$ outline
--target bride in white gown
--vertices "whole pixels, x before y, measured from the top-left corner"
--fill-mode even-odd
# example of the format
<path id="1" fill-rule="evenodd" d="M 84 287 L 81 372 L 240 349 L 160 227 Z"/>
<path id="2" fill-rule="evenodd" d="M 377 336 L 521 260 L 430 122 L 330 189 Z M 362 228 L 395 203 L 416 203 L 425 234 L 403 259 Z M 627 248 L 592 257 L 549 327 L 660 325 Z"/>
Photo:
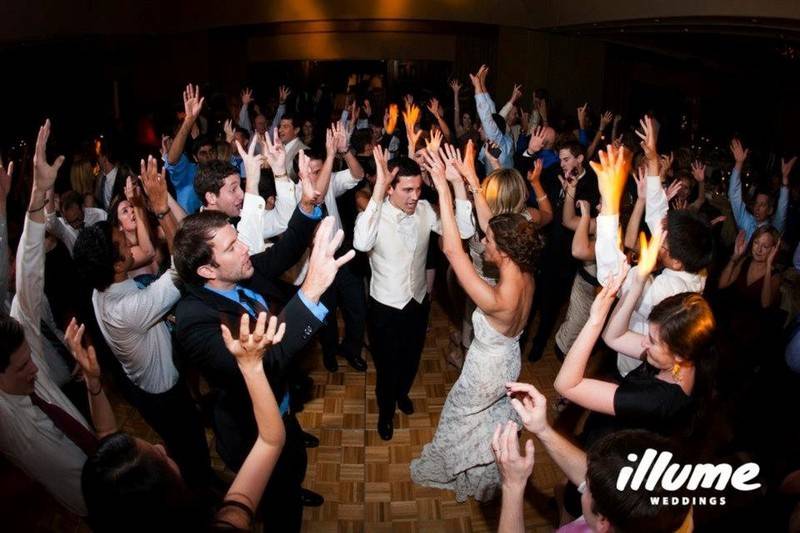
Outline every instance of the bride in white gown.
<path id="1" fill-rule="evenodd" d="M 496 216 L 481 226 L 485 228 L 485 258 L 499 266 L 500 275 L 496 286 L 491 286 L 477 274 L 468 254 L 464 252 L 456 224 L 449 181 L 460 180 L 463 171 L 476 197 L 480 197 L 469 152 L 462 163 L 453 147 L 447 146 L 440 153 L 444 161 L 437 155 L 427 157 L 426 168 L 434 180 L 439 196 L 444 250 L 461 285 L 477 307 L 472 316 L 475 337 L 466 356 L 462 372 L 447 397 L 433 441 L 425 446 L 420 457 L 411 462 L 411 476 L 414 483 L 455 491 L 457 501 L 465 501 L 470 495 L 481 501 L 492 499 L 500 485 L 500 477 L 490 445 L 496 424 L 506 422 L 515 415 L 506 394 L 506 382 L 517 380 L 520 370 L 519 338 L 528 318 L 534 291 L 534 283 L 531 273 L 542 242 L 534 226 L 520 214 L 505 214 Z M 483 207 L 478 205 L 479 220 Z"/>

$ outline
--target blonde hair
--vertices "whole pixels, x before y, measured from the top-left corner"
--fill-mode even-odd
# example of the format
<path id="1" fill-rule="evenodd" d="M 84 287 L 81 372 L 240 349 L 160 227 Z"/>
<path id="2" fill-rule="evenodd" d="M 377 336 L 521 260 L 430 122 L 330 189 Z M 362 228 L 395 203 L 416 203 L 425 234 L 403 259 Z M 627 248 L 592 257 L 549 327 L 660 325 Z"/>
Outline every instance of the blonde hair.
<path id="1" fill-rule="evenodd" d="M 528 192 L 525 182 L 520 173 L 515 169 L 502 168 L 494 171 L 488 175 L 483 184 L 484 195 L 493 215 L 512 213 L 520 214 L 525 211 Z"/>
<path id="2" fill-rule="evenodd" d="M 70 169 L 70 181 L 72 189 L 82 195 L 94 194 L 96 179 L 92 163 L 87 159 L 76 159 L 73 163 Z"/>

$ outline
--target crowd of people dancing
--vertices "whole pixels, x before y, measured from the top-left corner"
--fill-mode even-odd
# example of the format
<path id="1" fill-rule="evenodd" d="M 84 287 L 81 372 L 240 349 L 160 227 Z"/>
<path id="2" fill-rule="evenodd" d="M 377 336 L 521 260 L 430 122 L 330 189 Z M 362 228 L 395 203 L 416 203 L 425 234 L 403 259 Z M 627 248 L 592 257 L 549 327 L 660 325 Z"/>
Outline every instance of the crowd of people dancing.
<path id="1" fill-rule="evenodd" d="M 567 480 L 556 489 L 560 531 L 664 531 L 800 523 L 800 434 L 778 408 L 797 400 L 800 369 L 800 181 L 793 172 L 796 157 L 729 138 L 730 155 L 711 154 L 677 140 L 660 140 L 661 125 L 678 119 L 653 113 L 629 118 L 580 106 L 574 115 L 557 112 L 546 89 L 533 90 L 530 106 L 517 85 L 503 107 L 490 95 L 484 64 L 467 80 L 451 79 L 449 94 L 413 86 L 393 100 L 380 79 L 356 80 L 336 95 L 309 87 L 279 87 L 276 98 L 244 88 L 230 110 L 208 110 L 200 86 L 186 85 L 174 129 L 163 132 L 160 154 L 150 146 L 116 146 L 112 135 L 86 143 L 68 157 L 47 149 L 60 124 L 41 124 L 32 153 L 0 164 L 0 451 L 95 531 L 252 529 L 258 522 L 275 531 L 300 531 L 303 507 L 324 505 L 324 497 L 302 487 L 309 448 L 320 444 L 296 419 L 311 381 L 300 362 L 319 341 L 326 371 L 338 373 L 340 361 L 363 373 L 370 357 L 376 372 L 377 434 L 390 442 L 398 414 L 416 411 L 410 393 L 419 369 L 434 300 L 450 320 L 450 345 L 442 357 L 459 372 L 440 414 L 435 435 L 409 467 L 413 483 L 453 491 L 458 502 L 501 500 L 500 532 L 524 531 L 523 499 L 531 476 L 536 477 L 533 434 Z M 619 472 L 647 450 L 669 451 L 683 463 L 759 464 L 759 491 L 721 494 L 704 485 L 701 496 L 722 495 L 731 502 L 724 512 L 682 497 L 672 505 L 654 505 L 652 499 L 678 495 L 652 483 L 640 490 L 617 490 Z M 130 403 L 164 443 L 155 445 L 119 428 L 110 400 Z M 560 368 L 553 384 L 519 382 L 524 361 L 536 368 L 551 349 Z M 214 449 L 234 478 L 228 483 L 213 469 L 205 428 L 213 429 Z"/>

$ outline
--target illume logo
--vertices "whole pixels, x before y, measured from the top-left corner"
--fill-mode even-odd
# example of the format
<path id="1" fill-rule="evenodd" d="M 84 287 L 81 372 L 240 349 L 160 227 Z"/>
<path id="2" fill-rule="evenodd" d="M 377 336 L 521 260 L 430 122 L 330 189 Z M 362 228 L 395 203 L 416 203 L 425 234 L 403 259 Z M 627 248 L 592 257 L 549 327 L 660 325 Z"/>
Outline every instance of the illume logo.
<path id="1" fill-rule="evenodd" d="M 761 483 L 750 483 L 759 475 L 760 467 L 755 463 L 746 463 L 735 469 L 727 463 L 713 464 L 707 463 L 682 465 L 671 462 L 673 454 L 667 451 L 658 452 L 650 447 L 642 454 L 641 461 L 635 453 L 629 454 L 627 458 L 632 463 L 639 463 L 634 466 L 626 466 L 621 469 L 616 484 L 617 491 L 641 489 L 642 484 L 647 491 L 653 491 L 659 484 L 664 490 L 672 492 L 682 489 L 694 491 L 699 488 L 723 491 L 730 485 L 738 491 L 751 491 L 761 488 Z"/>

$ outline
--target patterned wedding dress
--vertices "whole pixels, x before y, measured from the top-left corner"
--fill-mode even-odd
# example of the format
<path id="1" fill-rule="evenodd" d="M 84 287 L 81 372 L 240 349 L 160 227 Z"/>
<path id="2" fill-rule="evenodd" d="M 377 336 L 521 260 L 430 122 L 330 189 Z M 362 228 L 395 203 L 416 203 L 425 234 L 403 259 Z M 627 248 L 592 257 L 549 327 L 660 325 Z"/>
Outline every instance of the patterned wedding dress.
<path id="1" fill-rule="evenodd" d="M 491 441 L 496 425 L 505 423 L 510 419 L 519 422 L 506 394 L 505 383 L 518 380 L 521 367 L 519 335 L 512 338 L 502 335 L 491 326 L 483 312 L 477 307 L 472 316 L 475 337 L 469 349 L 459 378 L 448 394 L 433 441 L 425 446 L 420 457 L 411 462 L 411 478 L 416 484 L 455 491 L 457 501 L 464 502 L 470 495 L 481 502 L 493 498 L 501 483 L 500 477 L 491 448 Z"/>

